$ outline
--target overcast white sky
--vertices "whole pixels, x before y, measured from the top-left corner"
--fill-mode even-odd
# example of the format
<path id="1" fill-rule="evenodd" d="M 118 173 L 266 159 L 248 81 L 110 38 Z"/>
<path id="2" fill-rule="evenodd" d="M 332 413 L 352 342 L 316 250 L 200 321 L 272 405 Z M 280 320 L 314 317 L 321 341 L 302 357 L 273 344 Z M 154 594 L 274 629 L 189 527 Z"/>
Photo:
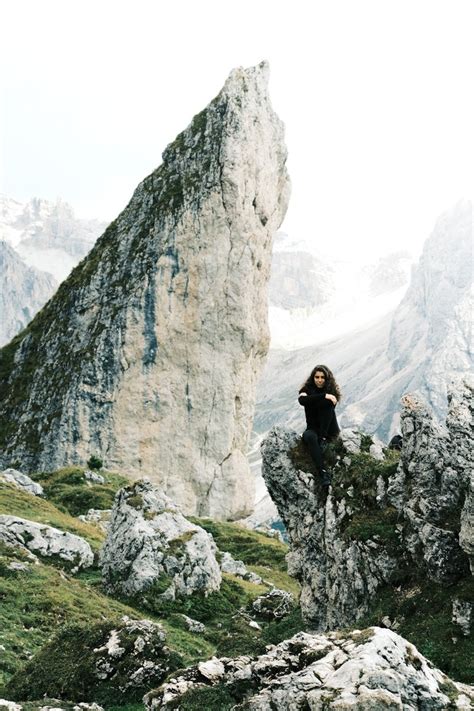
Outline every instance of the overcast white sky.
<path id="1" fill-rule="evenodd" d="M 293 193 L 284 228 L 294 238 L 311 239 L 318 250 L 351 257 L 383 254 L 393 248 L 407 248 L 416 253 L 440 214 L 460 198 L 472 196 L 474 155 L 473 40 L 474 3 L 469 0 L 335 0 L 313 1 L 241 0 L 237 2 L 121 0 L 3 0 L 0 7 L 1 111 L 0 191 L 17 199 L 61 197 L 71 203 L 79 216 L 112 220 L 127 203 L 137 183 L 161 163 L 161 151 L 219 91 L 232 67 L 253 65 L 266 58 L 271 64 L 270 88 L 274 106 L 286 125 Z"/>

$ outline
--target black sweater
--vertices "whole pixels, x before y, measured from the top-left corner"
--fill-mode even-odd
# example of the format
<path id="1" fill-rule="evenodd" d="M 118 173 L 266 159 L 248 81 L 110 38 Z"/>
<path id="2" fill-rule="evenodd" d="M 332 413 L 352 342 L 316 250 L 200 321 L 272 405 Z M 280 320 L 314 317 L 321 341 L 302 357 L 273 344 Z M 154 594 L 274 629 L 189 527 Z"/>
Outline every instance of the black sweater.
<path id="1" fill-rule="evenodd" d="M 325 430 L 323 434 L 326 436 L 328 426 L 330 421 L 334 415 L 334 406 L 332 402 L 325 397 L 327 392 L 325 388 L 321 390 L 316 388 L 305 387 L 302 392 L 306 392 L 306 395 L 300 395 L 298 399 L 299 404 L 304 406 L 307 425 L 307 428 L 315 431 L 320 435 L 322 429 Z"/>

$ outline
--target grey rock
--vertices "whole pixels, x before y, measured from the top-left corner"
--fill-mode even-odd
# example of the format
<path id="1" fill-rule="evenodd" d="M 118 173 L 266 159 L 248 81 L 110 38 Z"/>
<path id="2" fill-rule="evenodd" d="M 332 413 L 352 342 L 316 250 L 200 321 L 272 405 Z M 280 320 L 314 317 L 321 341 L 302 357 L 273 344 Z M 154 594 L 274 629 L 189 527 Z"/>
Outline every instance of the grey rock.
<path id="1" fill-rule="evenodd" d="M 344 447 L 349 454 L 356 454 L 360 452 L 361 448 L 361 444 L 362 436 L 360 432 L 353 429 L 347 428 L 343 428 L 340 433 L 340 436 L 342 440 Z"/>
<path id="2" fill-rule="evenodd" d="M 112 510 L 110 509 L 103 510 L 97 509 L 89 509 L 87 513 L 79 515 L 78 518 L 80 520 L 87 523 L 94 523 L 98 525 L 100 529 L 106 532 L 108 527 L 111 515 Z"/>
<path id="3" fill-rule="evenodd" d="M 14 485 L 20 489 L 36 496 L 42 496 L 44 493 L 43 487 L 38 483 L 34 481 L 27 475 L 13 468 L 8 468 L 0 473 L 0 481 L 5 481 Z"/>
<path id="4" fill-rule="evenodd" d="M 474 471 L 470 477 L 467 492 L 461 515 L 461 527 L 459 537 L 459 543 L 464 552 L 468 555 L 470 565 L 471 573 L 474 574 Z"/>
<path id="5" fill-rule="evenodd" d="M 85 470 L 84 475 L 85 479 L 94 483 L 104 484 L 105 480 L 104 476 L 94 471 L 89 470 Z"/>
<path id="6" fill-rule="evenodd" d="M 165 644 L 166 634 L 162 626 L 152 621 L 143 619 L 137 620 L 124 616 L 116 628 L 108 632 L 101 645 L 93 649 L 95 672 L 97 680 L 106 681 L 113 687 L 119 685 L 119 690 L 123 693 L 131 690 L 149 686 L 164 678 L 169 668 L 169 651 Z"/>
<path id="7" fill-rule="evenodd" d="M 287 556 L 288 572 L 299 580 L 302 586 L 300 601 L 303 617 L 316 629 L 332 629 L 350 624 L 367 611 L 371 598 L 380 585 L 391 580 L 392 573 L 397 569 L 397 559 L 379 542 L 346 540 L 342 534 L 345 522 L 349 517 L 350 505 L 345 498 L 339 499 L 332 495 L 331 490 L 328 496 L 319 483 L 319 476 L 310 474 L 298 468 L 297 461 L 303 462 L 307 456 L 300 436 L 275 426 L 262 444 L 263 473 L 269 492 L 277 506 L 288 533 L 290 551 Z"/>
<path id="8" fill-rule="evenodd" d="M 0 699 L 0 711 L 22 711 L 22 705 L 20 704 L 15 703 L 15 702 L 3 699 Z"/>
<path id="9" fill-rule="evenodd" d="M 463 635 L 465 636 L 469 636 L 471 632 L 471 628 L 473 613 L 474 603 L 457 599 L 453 600 L 452 621 L 460 627 Z"/>
<path id="10" fill-rule="evenodd" d="M 20 547 L 36 555 L 48 558 L 54 558 L 69 565 L 72 573 L 91 566 L 94 560 L 94 556 L 89 543 L 79 536 L 60 530 L 56 528 L 17 517 L 6 515 L 0 515 L 0 540 L 8 545 Z"/>
<path id="11" fill-rule="evenodd" d="M 162 594 L 168 598 L 191 595 L 195 592 L 209 593 L 219 589 L 221 581 L 221 572 L 216 559 L 217 548 L 211 535 L 185 518 L 175 504 L 157 487 L 150 482 L 142 481 L 120 490 L 116 496 L 108 528 L 106 540 L 100 553 L 100 563 L 106 588 L 111 592 L 131 595 L 144 592 L 154 583 L 160 581 L 165 585 Z"/>
<path id="12" fill-rule="evenodd" d="M 0 323 L 0 346 L 6 344 L 19 332 L 23 329 L 52 295 L 57 287 L 57 282 L 51 275 L 27 265 L 16 251 L 1 238 L 1 217 L 0 219 L 0 312 L 2 316 Z"/>
<path id="13" fill-rule="evenodd" d="M 231 554 L 227 552 L 223 552 L 221 556 L 220 567 L 222 572 L 234 575 L 243 579 L 249 580 L 251 583 L 259 584 L 263 583 L 262 578 L 253 572 L 248 570 L 243 561 L 239 560 L 235 560 Z"/>
<path id="14" fill-rule="evenodd" d="M 129 203 L 36 318 L 43 327 L 27 328 L 11 349 L 12 367 L 0 411 L 0 461 L 21 460 L 26 471 L 53 470 L 67 464 L 85 464 L 93 451 L 112 468 L 138 479 L 147 475 L 189 514 L 234 519 L 246 516 L 253 509 L 254 485 L 246 456 L 255 401 L 255 388 L 269 345 L 267 295 L 273 235 L 283 220 L 290 195 L 283 125 L 272 109 L 268 92 L 268 65 L 264 63 L 252 68 L 233 70 L 220 93 L 163 152 L 163 164 L 140 183 Z"/>
<path id="15" fill-rule="evenodd" d="M 189 631 L 195 633 L 200 634 L 205 633 L 206 629 L 205 625 L 201 622 L 194 619 L 184 614 L 181 615 L 181 616 L 186 624 Z"/>
<path id="16" fill-rule="evenodd" d="M 269 619 L 279 619 L 284 617 L 292 612 L 296 604 L 293 595 L 289 592 L 274 588 L 264 595 L 259 596 L 252 604 L 252 608 L 254 612 L 263 617 Z"/>
<path id="17" fill-rule="evenodd" d="M 24 572 L 28 571 L 30 567 L 28 563 L 24 563 L 15 561 L 13 561 L 8 564 L 7 568 L 10 570 L 18 571 L 20 572 Z"/>
<path id="18" fill-rule="evenodd" d="M 381 461 L 383 461 L 385 457 L 383 450 L 383 446 L 381 442 L 376 442 L 372 443 L 369 448 L 369 454 L 375 459 Z"/>
<path id="19" fill-rule="evenodd" d="M 456 696 L 455 709 L 469 709 L 474 700 L 474 687 L 454 682 L 428 662 L 415 647 L 390 629 L 371 628 L 344 635 L 299 633 L 290 639 L 269 648 L 265 654 L 253 659 L 246 657 L 213 659 L 203 665 L 190 668 L 144 697 L 147 710 L 177 708 L 181 697 L 190 689 L 248 680 L 248 695 L 245 700 L 245 708 L 254 711 L 312 709 L 319 711 L 330 708 L 346 711 L 350 709 L 395 709 L 413 711 L 422 708 L 442 711 L 450 706 L 450 699 L 443 690 L 448 686 Z"/>
<path id="20" fill-rule="evenodd" d="M 334 471 L 332 488 L 327 492 L 319 486 L 319 478 L 309 460 L 299 435 L 275 426 L 262 444 L 263 474 L 269 490 L 287 530 L 289 539 L 288 570 L 302 583 L 301 604 L 303 616 L 315 629 L 326 630 L 353 624 L 365 613 L 381 585 L 392 583 L 400 570 L 418 569 L 435 582 L 453 583 L 469 574 L 469 558 L 473 524 L 470 476 L 473 466 L 473 380 L 467 378 L 450 393 L 446 428 L 441 427 L 418 394 L 404 396 L 401 418 L 403 437 L 403 447 L 398 468 L 386 481 L 378 481 L 371 507 L 393 519 L 393 527 L 386 541 L 375 532 L 370 538 L 345 535 L 354 514 L 360 506 L 353 488 L 343 484 L 338 472 L 346 466 L 346 458 L 340 459 Z M 461 537 L 457 534 L 461 522 Z M 370 502 L 366 501 L 360 514 Z"/>

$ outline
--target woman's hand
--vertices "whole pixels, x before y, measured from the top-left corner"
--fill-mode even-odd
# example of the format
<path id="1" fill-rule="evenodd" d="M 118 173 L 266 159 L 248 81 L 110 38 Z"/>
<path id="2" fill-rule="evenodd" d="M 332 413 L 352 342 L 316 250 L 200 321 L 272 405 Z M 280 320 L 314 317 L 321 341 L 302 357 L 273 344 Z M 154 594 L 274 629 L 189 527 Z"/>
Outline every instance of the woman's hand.
<path id="1" fill-rule="evenodd" d="M 335 407 L 337 403 L 337 398 L 333 395 L 329 393 L 325 393 L 325 398 L 330 400 Z"/>

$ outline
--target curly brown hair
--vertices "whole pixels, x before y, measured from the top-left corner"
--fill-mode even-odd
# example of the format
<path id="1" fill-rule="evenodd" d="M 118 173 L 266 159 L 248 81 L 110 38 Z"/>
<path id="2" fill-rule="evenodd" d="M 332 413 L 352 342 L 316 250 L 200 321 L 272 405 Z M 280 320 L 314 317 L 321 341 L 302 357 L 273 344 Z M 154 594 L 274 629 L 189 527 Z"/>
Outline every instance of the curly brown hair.
<path id="1" fill-rule="evenodd" d="M 325 392 L 329 393 L 335 396 L 338 402 L 341 400 L 342 394 L 340 389 L 331 370 L 327 366 L 319 364 L 313 368 L 309 376 L 300 388 L 299 393 L 310 390 L 314 390 L 315 386 L 314 381 L 314 376 L 317 371 L 324 373 L 325 377 L 325 383 L 324 388 Z"/>

